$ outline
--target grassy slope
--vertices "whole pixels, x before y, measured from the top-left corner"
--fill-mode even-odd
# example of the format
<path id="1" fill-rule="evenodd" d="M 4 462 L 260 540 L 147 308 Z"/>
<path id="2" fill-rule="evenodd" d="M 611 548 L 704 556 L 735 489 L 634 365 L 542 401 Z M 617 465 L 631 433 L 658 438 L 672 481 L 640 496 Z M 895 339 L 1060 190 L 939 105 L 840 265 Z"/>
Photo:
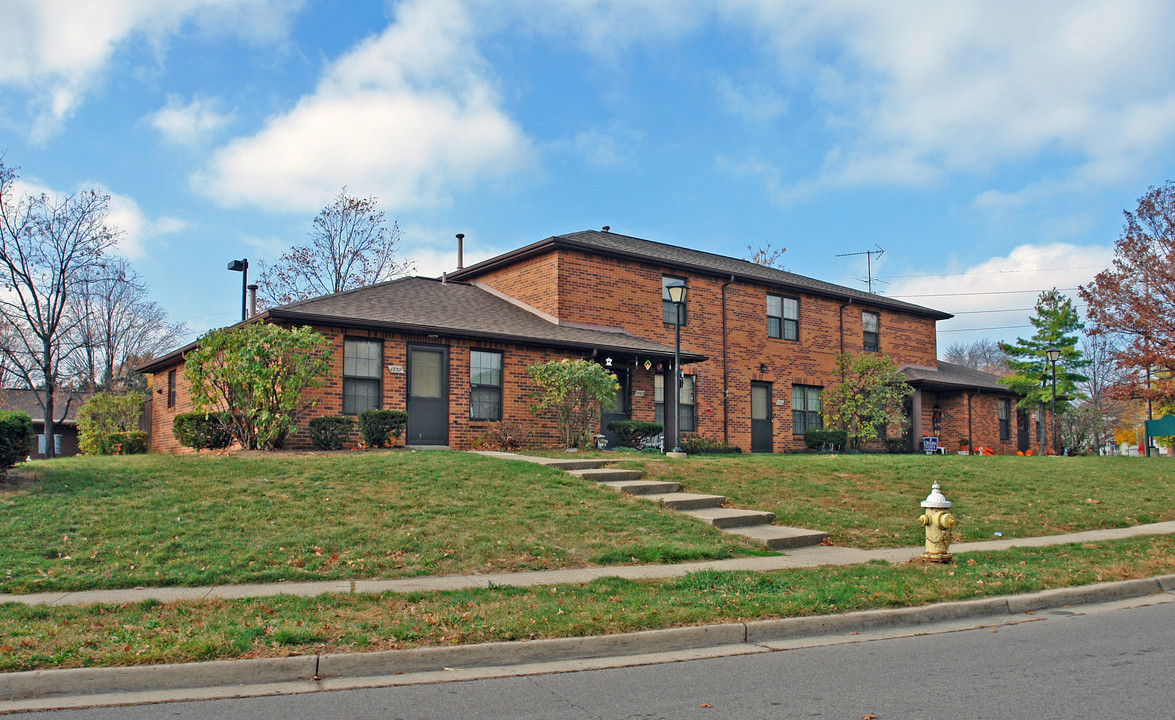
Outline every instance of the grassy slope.
<path id="1" fill-rule="evenodd" d="M 989 457 L 888 455 L 694 456 L 685 461 L 641 460 L 649 479 L 678 479 L 691 491 L 724 494 L 732 505 L 774 511 L 777 523 L 827 530 L 835 544 L 859 547 L 897 547 L 921 544 L 924 532 L 915 520 L 921 512 L 919 504 L 938 481 L 959 521 L 956 542 L 992 539 L 998 531 L 1004 538 L 1049 535 L 1091 529 L 1120 527 L 1175 519 L 1175 463 L 1124 458 Z"/>
<path id="2" fill-rule="evenodd" d="M 543 569 L 620 562 L 668 562 L 761 553 L 743 541 L 648 503 L 605 491 L 560 472 L 521 462 L 510 463 L 461 453 L 378 452 L 320 455 L 82 458 L 35 462 L 20 466 L 35 475 L 34 482 L 0 491 L 0 532 L 7 540 L 0 548 L 0 592 L 342 578 L 389 577 Z"/>

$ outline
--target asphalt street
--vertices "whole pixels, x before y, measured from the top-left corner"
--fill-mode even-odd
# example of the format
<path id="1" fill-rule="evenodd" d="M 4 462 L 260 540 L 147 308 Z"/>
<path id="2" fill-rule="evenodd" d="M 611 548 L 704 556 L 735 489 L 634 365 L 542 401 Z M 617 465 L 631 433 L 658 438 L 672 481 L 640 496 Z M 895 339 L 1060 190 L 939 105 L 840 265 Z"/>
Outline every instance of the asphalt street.
<path id="1" fill-rule="evenodd" d="M 691 719 L 822 718 L 887 720 L 901 718 L 1169 718 L 1175 690 L 1175 603 L 1165 594 L 1108 604 L 1046 610 L 1003 625 L 960 629 L 961 625 L 918 628 L 918 635 L 869 640 L 867 634 L 808 639 L 804 646 L 746 655 L 579 672 L 553 673 L 531 666 L 522 676 L 280 696 L 29 713 L 20 716 L 27 719 L 249 718 L 259 720 L 320 717 L 370 719 L 528 718 L 549 720 L 626 719 Z"/>

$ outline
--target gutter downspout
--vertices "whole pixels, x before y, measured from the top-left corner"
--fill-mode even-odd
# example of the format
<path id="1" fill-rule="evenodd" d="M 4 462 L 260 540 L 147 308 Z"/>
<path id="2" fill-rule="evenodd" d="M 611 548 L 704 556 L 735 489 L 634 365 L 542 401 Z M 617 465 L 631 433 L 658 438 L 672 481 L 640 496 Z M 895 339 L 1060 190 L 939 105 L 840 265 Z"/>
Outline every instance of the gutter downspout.
<path id="1" fill-rule="evenodd" d="M 973 439 L 972 420 L 972 398 L 975 391 L 967 393 L 968 426 L 968 438 L 971 442 L 970 448 L 974 448 L 975 444 Z"/>
<path id="2" fill-rule="evenodd" d="M 724 282 L 721 287 L 722 336 L 723 387 L 723 442 L 729 445 L 729 381 L 728 358 L 727 317 L 727 287 L 735 282 L 735 277 L 732 273 L 729 280 Z"/>
<path id="3" fill-rule="evenodd" d="M 846 302 L 840 305 L 838 313 L 839 317 L 840 354 L 843 356 L 845 352 L 844 327 L 843 310 L 854 302 L 852 298 L 848 298 Z M 841 373 L 841 380 L 844 381 L 845 377 L 845 370 L 842 364 Z"/>

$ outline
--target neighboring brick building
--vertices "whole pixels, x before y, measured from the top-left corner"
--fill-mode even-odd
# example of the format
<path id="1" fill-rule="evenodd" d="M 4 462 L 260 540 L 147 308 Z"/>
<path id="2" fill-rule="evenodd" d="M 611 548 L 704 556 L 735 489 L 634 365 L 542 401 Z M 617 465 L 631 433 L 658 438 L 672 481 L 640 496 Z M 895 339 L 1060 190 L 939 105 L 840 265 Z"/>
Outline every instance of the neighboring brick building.
<path id="1" fill-rule="evenodd" d="M 553 440 L 553 431 L 530 417 L 524 368 L 535 361 L 561 357 L 593 358 L 616 373 L 621 385 L 617 408 L 606 418 L 668 419 L 669 433 L 676 417 L 683 431 L 723 440 L 753 451 L 780 452 L 803 447 L 802 429 L 820 424 L 820 391 L 835 382 L 835 358 L 841 352 L 882 352 L 906 369 L 918 392 L 912 404 L 911 445 L 938 421 L 944 446 L 954 450 L 960 437 L 970 436 L 974 445 L 1015 452 L 1015 441 L 1000 440 L 999 400 L 1017 400 L 990 375 L 938 363 L 935 324 L 949 314 L 739 260 L 606 232 L 588 231 L 550 238 L 452 273 L 442 280 L 407 278 L 271 309 L 260 316 L 284 325 L 312 325 L 333 342 L 335 372 L 328 386 L 316 393 L 315 415 L 347 414 L 371 406 L 409 411 L 408 443 L 470 448 L 490 420 L 505 419 L 529 425 L 532 440 Z M 170 419 L 189 408 L 181 370 L 185 347 L 140 368 L 154 376 L 156 396 L 152 421 L 152 450 L 175 451 Z M 688 289 L 681 329 L 683 389 L 678 403 L 673 397 L 674 316 L 664 288 L 683 283 Z M 294 447 L 306 443 L 304 431 L 290 439 Z"/>
<path id="2" fill-rule="evenodd" d="M 78 455 L 78 430 L 76 420 L 76 411 L 89 398 L 90 393 L 72 392 L 58 392 L 54 399 L 54 414 L 56 418 L 54 425 L 54 455 L 61 457 Z M 44 411 L 39 401 L 37 392 L 29 389 L 0 389 L 0 410 L 25 412 L 32 419 L 35 444 L 29 457 L 45 458 L 48 440 L 44 434 Z"/>

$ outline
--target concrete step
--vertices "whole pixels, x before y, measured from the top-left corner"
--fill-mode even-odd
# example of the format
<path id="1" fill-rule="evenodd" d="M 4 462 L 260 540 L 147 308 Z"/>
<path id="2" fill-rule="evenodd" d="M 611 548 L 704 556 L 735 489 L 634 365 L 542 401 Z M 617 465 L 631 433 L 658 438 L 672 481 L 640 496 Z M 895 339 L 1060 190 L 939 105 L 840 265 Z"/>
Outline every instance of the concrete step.
<path id="1" fill-rule="evenodd" d="M 760 525 L 768 525 L 774 521 L 774 514 L 770 512 L 754 510 L 731 508 L 724 508 L 712 506 L 707 508 L 683 510 L 683 514 L 699 519 L 721 529 Z"/>
<path id="2" fill-rule="evenodd" d="M 601 468 L 608 463 L 606 460 L 551 458 L 534 458 L 529 460 L 531 461 L 552 468 L 567 471 L 594 469 Z"/>
<path id="3" fill-rule="evenodd" d="M 708 508 L 719 508 L 725 501 L 725 496 L 687 493 L 683 492 L 675 492 L 671 493 L 651 493 L 642 497 L 655 502 L 661 502 L 667 508 L 684 511 Z"/>
<path id="4" fill-rule="evenodd" d="M 764 547 L 774 550 L 791 549 L 812 546 L 821 544 L 828 536 L 826 532 L 793 527 L 770 525 L 770 524 L 727 528 L 727 532 L 744 536 L 762 543 Z"/>
<path id="5" fill-rule="evenodd" d="M 588 469 L 580 469 L 570 470 L 569 474 L 579 477 L 586 480 L 591 480 L 597 482 L 612 482 L 637 480 L 643 476 L 643 471 L 639 470 L 627 470 L 611 468 L 590 468 Z"/>
<path id="6" fill-rule="evenodd" d="M 667 494 L 676 493 L 681 490 L 681 483 L 647 480 L 625 480 L 627 481 L 604 482 L 600 485 L 631 495 L 644 496 L 652 494 Z"/>

